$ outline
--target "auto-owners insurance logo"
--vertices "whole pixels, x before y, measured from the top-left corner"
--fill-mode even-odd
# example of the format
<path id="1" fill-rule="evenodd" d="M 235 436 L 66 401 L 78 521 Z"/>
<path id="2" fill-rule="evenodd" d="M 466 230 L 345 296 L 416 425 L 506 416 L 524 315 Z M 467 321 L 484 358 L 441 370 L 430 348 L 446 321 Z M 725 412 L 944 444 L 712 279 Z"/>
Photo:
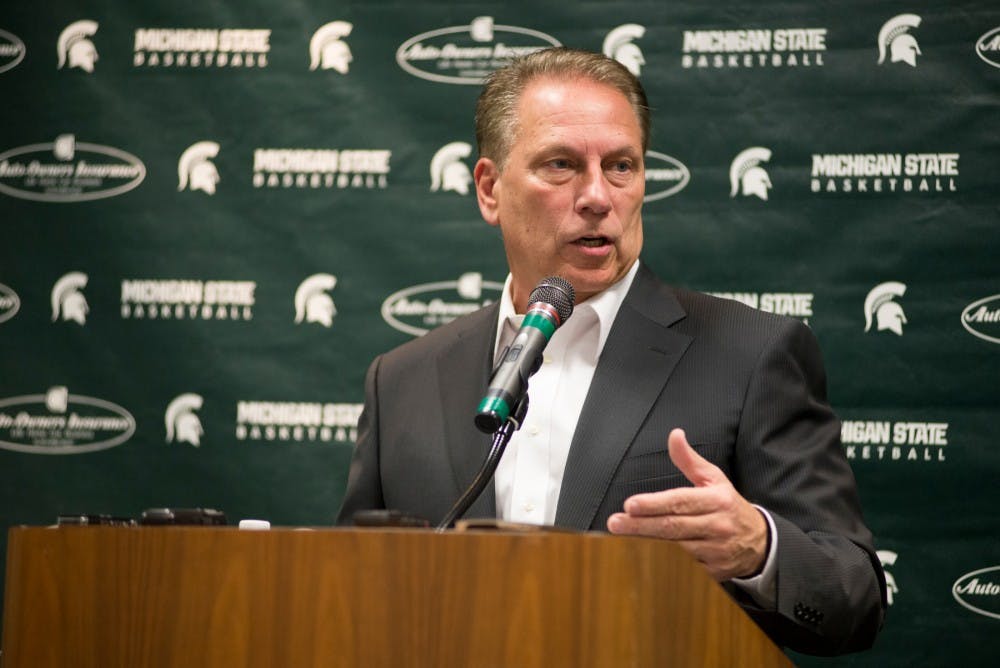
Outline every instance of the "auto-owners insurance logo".
<path id="1" fill-rule="evenodd" d="M 967 609 L 984 616 L 1000 619 L 1000 566 L 992 566 L 967 573 L 958 578 L 952 585 L 952 594 L 956 601 Z"/>
<path id="2" fill-rule="evenodd" d="M 469 25 L 441 28 L 416 35 L 399 46 L 396 55 L 397 63 L 407 72 L 420 78 L 441 83 L 480 85 L 484 77 L 494 70 L 506 65 L 511 59 L 550 47 L 562 45 L 555 38 L 539 31 L 521 27 L 495 24 L 492 16 L 482 16 L 474 19 Z"/>
<path id="3" fill-rule="evenodd" d="M 994 343 L 1000 343 L 1000 293 L 976 301 L 966 306 L 961 315 L 961 322 L 964 328 L 971 334 L 986 341 Z"/>
<path id="4" fill-rule="evenodd" d="M 643 202 L 649 202 L 666 198 L 678 193 L 687 185 L 690 179 L 690 173 L 688 169 L 683 163 L 669 155 L 650 150 L 646 150 L 645 159 L 646 194 Z"/>
<path id="5" fill-rule="evenodd" d="M 14 317 L 17 313 L 20 307 L 20 299 L 16 292 L 11 288 L 3 284 L 0 284 L 0 324 Z"/>
<path id="6" fill-rule="evenodd" d="M 78 202 L 112 197 L 132 190 L 142 182 L 146 174 L 145 165 L 135 156 L 117 148 L 77 141 L 73 134 L 65 134 L 57 137 L 54 142 L 34 144 L 11 149 L 0 153 L 0 193 L 23 199 L 46 202 Z"/>
<path id="7" fill-rule="evenodd" d="M 986 63 L 994 67 L 1000 68 L 1000 27 L 997 27 L 985 33 L 976 41 L 975 48 L 976 54 Z"/>
<path id="8" fill-rule="evenodd" d="M 26 51 L 24 43 L 16 35 L 0 29 L 0 73 L 5 72 L 17 66 L 24 58 Z"/>
<path id="9" fill-rule="evenodd" d="M 483 307 L 498 299 L 503 288 L 503 282 L 485 281 L 479 272 L 469 272 L 461 276 L 458 280 L 437 282 L 417 285 L 395 292 L 384 301 L 381 308 L 381 315 L 389 325 L 402 332 L 417 336 L 425 335 L 429 330 Z"/>
<path id="10" fill-rule="evenodd" d="M 0 448 L 13 451 L 36 454 L 77 454 L 103 450 L 122 444 L 134 434 L 136 427 L 135 418 L 123 407 L 101 399 L 73 394 L 64 386 L 50 387 L 46 394 L 28 395 L 0 399 Z"/>

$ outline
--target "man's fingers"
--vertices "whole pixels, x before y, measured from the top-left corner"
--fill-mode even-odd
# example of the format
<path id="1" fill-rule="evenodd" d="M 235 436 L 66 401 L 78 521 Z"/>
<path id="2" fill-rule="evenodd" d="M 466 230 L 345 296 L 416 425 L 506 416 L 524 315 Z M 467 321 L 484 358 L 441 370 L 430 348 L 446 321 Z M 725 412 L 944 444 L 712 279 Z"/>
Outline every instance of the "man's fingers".
<path id="1" fill-rule="evenodd" d="M 718 511 L 723 501 L 716 489 L 683 487 L 657 492 L 638 494 L 628 498 L 624 504 L 624 511 L 633 517 L 668 515 L 702 515 Z"/>
<path id="2" fill-rule="evenodd" d="M 698 516 L 673 516 L 637 517 L 623 513 L 618 513 L 609 517 L 607 525 L 610 532 L 618 534 L 647 536 L 675 541 L 700 541 L 713 535 L 714 529 L 706 518 Z"/>
<path id="3" fill-rule="evenodd" d="M 744 576 L 756 569 L 749 566 L 748 550 L 730 538 L 716 535 L 717 527 L 713 527 L 709 520 L 699 517 L 672 517 L 668 518 L 634 517 L 621 512 L 609 517 L 607 525 L 609 532 L 617 534 L 643 536 L 671 540 L 703 564 L 710 575 L 718 581 Z M 755 565 L 760 560 L 753 560 Z"/>
<path id="4" fill-rule="evenodd" d="M 688 442 L 683 429 L 675 428 L 670 433 L 668 439 L 668 450 L 671 461 L 695 487 L 702 487 L 728 480 L 719 468 L 699 455 Z"/>

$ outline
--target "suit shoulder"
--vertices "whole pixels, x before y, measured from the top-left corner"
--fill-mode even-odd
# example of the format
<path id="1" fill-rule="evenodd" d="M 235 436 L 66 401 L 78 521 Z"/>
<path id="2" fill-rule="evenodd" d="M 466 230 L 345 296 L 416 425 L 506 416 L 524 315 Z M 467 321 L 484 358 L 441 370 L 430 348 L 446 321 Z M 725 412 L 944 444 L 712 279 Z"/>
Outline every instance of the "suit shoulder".
<path id="1" fill-rule="evenodd" d="M 671 286 L 670 289 L 686 312 L 686 318 L 680 323 L 682 328 L 702 332 L 711 331 L 728 332 L 732 336 L 762 342 L 773 340 L 781 332 L 794 332 L 809 335 L 810 329 L 799 319 L 763 311 L 733 299 L 719 297 L 688 289 Z"/>
<path id="2" fill-rule="evenodd" d="M 493 303 L 431 330 L 424 335 L 402 344 L 383 354 L 383 360 L 392 363 L 398 363 L 418 359 L 425 359 L 435 356 L 441 351 L 454 344 L 457 340 L 466 336 L 491 336 L 491 327 L 495 329 L 498 307 L 498 303 Z"/>

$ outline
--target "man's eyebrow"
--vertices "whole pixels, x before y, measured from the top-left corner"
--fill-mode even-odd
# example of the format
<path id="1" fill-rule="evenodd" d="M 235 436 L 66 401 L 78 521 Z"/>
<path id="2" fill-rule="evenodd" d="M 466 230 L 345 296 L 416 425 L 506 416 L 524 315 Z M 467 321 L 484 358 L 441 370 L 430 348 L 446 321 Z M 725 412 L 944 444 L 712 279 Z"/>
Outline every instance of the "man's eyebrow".
<path id="1" fill-rule="evenodd" d="M 582 152 L 578 149 L 566 143 L 562 142 L 547 144 L 543 142 L 536 148 L 536 153 L 542 153 L 546 154 L 551 153 L 567 153 L 578 154 Z"/>
<path id="2" fill-rule="evenodd" d="M 611 154 L 623 155 L 627 155 L 633 157 L 641 158 L 643 156 L 643 152 L 635 147 L 628 145 L 626 145 L 621 147 L 616 150 L 611 152 Z"/>
<path id="3" fill-rule="evenodd" d="M 543 154 L 562 153 L 578 155 L 585 151 L 564 142 L 558 142 L 550 144 L 541 143 L 536 150 L 536 154 Z M 628 144 L 624 144 L 606 152 L 605 155 L 614 156 L 618 156 L 622 155 L 639 158 L 643 155 L 642 150 Z"/>

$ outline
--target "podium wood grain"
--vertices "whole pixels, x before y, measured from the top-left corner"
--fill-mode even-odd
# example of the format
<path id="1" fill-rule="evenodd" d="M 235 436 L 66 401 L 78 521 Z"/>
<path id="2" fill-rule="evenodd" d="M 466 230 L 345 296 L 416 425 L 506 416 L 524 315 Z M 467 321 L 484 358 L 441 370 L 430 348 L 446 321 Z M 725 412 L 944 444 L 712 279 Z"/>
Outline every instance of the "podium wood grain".
<path id="1" fill-rule="evenodd" d="M 415 530 L 278 530 L 250 532 L 226 528 L 185 528 L 23 527 L 9 530 L 2 668 L 270 667 L 355 666 L 506 666 L 550 668 L 557 666 L 787 666 L 791 663 L 709 577 L 678 547 L 658 541 L 593 534 L 476 532 L 439 534 Z"/>

